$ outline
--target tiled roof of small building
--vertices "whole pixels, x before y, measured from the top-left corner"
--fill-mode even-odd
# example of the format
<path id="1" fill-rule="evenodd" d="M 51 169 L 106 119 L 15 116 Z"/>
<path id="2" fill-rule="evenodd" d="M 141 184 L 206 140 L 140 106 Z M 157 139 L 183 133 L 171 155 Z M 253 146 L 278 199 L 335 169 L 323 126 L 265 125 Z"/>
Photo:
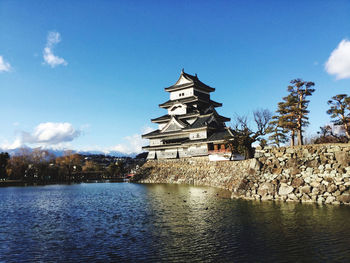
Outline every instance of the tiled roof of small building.
<path id="1" fill-rule="evenodd" d="M 227 128 L 224 130 L 215 132 L 215 133 L 211 135 L 208 139 L 208 141 L 214 141 L 225 140 L 232 137 L 232 135 L 229 130 L 229 128 Z"/>

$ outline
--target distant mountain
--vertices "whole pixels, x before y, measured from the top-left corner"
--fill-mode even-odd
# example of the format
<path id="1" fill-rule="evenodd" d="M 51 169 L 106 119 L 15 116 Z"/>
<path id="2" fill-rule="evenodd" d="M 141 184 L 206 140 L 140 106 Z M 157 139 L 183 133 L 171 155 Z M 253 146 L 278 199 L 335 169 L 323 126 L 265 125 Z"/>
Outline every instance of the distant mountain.
<path id="1" fill-rule="evenodd" d="M 75 150 L 71 151 L 74 153 L 78 153 L 84 155 L 96 155 L 94 154 L 101 155 L 107 155 L 117 157 L 130 157 L 134 158 L 137 154 L 138 153 L 134 153 L 128 154 L 116 151 L 105 152 L 101 151 L 73 151 Z M 16 155 L 20 154 L 23 148 L 24 148 L 30 152 L 34 150 L 34 148 L 29 148 L 31 147 L 24 146 L 24 147 L 7 150 L 3 149 L 0 148 L 0 152 L 7 152 L 11 155 Z M 62 150 L 52 149 L 48 148 L 48 149 L 45 148 L 45 150 L 49 150 L 48 151 L 58 157 L 63 156 L 66 150 Z"/>
<path id="2" fill-rule="evenodd" d="M 85 155 L 107 155 L 117 157 L 132 157 L 132 158 L 136 156 L 137 154 L 138 153 L 134 153 L 128 154 L 116 151 L 102 152 L 104 151 L 77 151 L 77 153 Z"/>

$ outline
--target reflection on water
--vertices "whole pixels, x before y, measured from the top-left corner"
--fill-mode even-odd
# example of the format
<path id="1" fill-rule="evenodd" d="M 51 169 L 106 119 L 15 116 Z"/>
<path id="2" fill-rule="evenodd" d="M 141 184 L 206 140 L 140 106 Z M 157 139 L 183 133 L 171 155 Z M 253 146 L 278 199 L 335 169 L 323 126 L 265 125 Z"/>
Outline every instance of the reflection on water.
<path id="1" fill-rule="evenodd" d="M 194 261 L 201 262 L 236 262 L 257 261 L 261 262 L 294 261 L 350 261 L 350 227 L 348 221 L 350 217 L 350 207 L 303 205 L 295 203 L 278 203 L 230 200 L 230 193 L 213 188 L 158 184 L 148 185 L 121 183 L 109 184 L 100 184 L 58 185 L 37 187 L 13 187 L 0 189 L 0 261 L 13 262 L 40 261 L 146 261 L 150 262 L 161 261 L 184 262 Z"/>

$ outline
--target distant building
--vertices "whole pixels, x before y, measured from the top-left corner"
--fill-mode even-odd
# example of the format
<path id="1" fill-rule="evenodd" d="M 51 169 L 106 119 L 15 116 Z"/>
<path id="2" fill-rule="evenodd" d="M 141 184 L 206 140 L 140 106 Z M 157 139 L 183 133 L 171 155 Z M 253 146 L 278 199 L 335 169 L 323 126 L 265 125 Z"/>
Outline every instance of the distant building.
<path id="1" fill-rule="evenodd" d="M 170 93 L 170 99 L 158 106 L 165 109 L 169 112 L 161 117 L 150 120 L 159 125 L 158 129 L 149 133 L 142 135 L 143 138 L 149 139 L 150 145 L 142 148 L 149 151 L 148 159 L 157 159 L 178 158 L 198 156 L 205 156 L 211 153 L 224 152 L 228 151 L 225 147 L 225 140 L 233 135 L 230 130 L 224 123 L 230 121 L 230 118 L 225 117 L 218 114 L 215 108 L 223 105 L 210 99 L 210 95 L 215 89 L 201 82 L 196 75 L 194 76 L 186 73 L 182 70 L 180 77 L 175 84 L 164 89 Z"/>

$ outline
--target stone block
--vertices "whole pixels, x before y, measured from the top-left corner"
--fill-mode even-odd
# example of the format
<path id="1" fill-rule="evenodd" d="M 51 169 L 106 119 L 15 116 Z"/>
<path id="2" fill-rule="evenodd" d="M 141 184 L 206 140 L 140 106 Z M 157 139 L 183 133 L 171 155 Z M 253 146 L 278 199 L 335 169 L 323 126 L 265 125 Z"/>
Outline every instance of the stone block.
<path id="1" fill-rule="evenodd" d="M 321 183 L 314 181 L 310 183 L 310 186 L 314 188 L 317 188 L 321 185 L 319 184 Z"/>
<path id="2" fill-rule="evenodd" d="M 343 194 L 339 196 L 338 195 L 337 200 L 343 203 L 347 203 L 346 204 L 350 203 L 350 194 Z"/>
<path id="3" fill-rule="evenodd" d="M 317 203 L 321 204 L 324 203 L 325 199 L 321 196 L 320 195 L 317 199 Z"/>
<path id="4" fill-rule="evenodd" d="M 336 200 L 337 199 L 333 196 L 328 196 L 325 201 L 326 204 L 330 204 Z"/>
<path id="5" fill-rule="evenodd" d="M 262 166 L 262 165 L 256 158 L 252 158 L 250 163 L 249 168 L 255 171 L 260 171 L 260 170 Z"/>
<path id="6" fill-rule="evenodd" d="M 288 185 L 284 183 L 281 183 L 278 193 L 280 195 L 284 196 L 289 194 L 293 192 L 294 188 L 293 187 Z"/>
<path id="7" fill-rule="evenodd" d="M 295 178 L 292 180 L 292 184 L 291 184 L 294 188 L 298 188 L 303 185 L 304 185 L 304 180 L 302 178 L 298 177 L 299 178 Z"/>
<path id="8" fill-rule="evenodd" d="M 327 192 L 331 193 L 335 192 L 338 188 L 336 185 L 332 184 L 330 184 L 329 186 L 328 184 L 327 191 Z"/>
<path id="9" fill-rule="evenodd" d="M 308 185 L 301 187 L 300 192 L 304 194 L 309 194 L 311 191 L 311 187 Z"/>
<path id="10" fill-rule="evenodd" d="M 305 194 L 303 194 L 301 198 L 301 202 L 304 202 L 302 203 L 307 202 L 313 202 L 309 195 Z"/>

